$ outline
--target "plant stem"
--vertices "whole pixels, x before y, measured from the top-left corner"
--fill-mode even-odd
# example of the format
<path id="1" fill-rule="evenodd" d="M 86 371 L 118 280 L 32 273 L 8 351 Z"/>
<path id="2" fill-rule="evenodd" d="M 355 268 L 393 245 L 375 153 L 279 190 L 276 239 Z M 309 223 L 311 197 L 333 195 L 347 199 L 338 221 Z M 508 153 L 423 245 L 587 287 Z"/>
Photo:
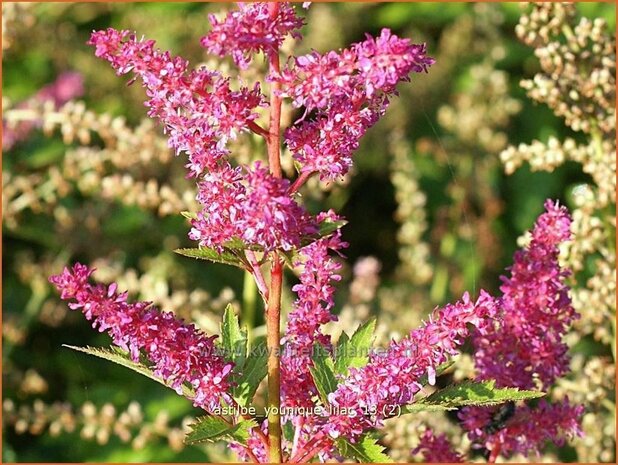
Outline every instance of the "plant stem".
<path id="1" fill-rule="evenodd" d="M 323 438 L 323 433 L 318 433 L 317 435 L 310 439 L 307 443 L 300 447 L 296 454 L 295 454 L 290 458 L 290 462 L 296 463 L 300 463 L 302 460 L 306 460 L 309 453 L 314 450 Z"/>
<path id="2" fill-rule="evenodd" d="M 313 172 L 302 172 L 290 187 L 288 193 L 292 194 L 298 191 L 303 184 L 315 173 Z"/>
<path id="3" fill-rule="evenodd" d="M 280 126 L 282 99 L 279 94 L 281 87 L 281 83 L 276 80 L 270 84 L 270 121 L 267 140 L 268 144 L 268 160 L 271 173 L 276 177 L 281 178 L 282 174 L 280 159 Z M 270 73 L 276 75 L 280 74 L 280 68 L 279 51 L 276 49 L 269 52 L 269 61 Z M 276 2 L 269 3 L 269 10 L 270 18 L 274 20 L 278 14 L 280 5 Z"/>
<path id="4" fill-rule="evenodd" d="M 298 422 L 296 426 L 295 433 L 293 438 L 293 442 L 292 449 L 289 456 L 293 457 L 296 455 L 301 434 L 302 434 L 302 430 L 304 422 L 304 417 L 300 415 Z"/>
<path id="5" fill-rule="evenodd" d="M 501 451 L 501 444 L 499 443 L 494 446 L 494 447 L 491 451 L 488 461 L 490 463 L 495 463 Z"/>
<path id="6" fill-rule="evenodd" d="M 269 408 L 268 423 L 269 451 L 269 463 L 282 463 L 280 403 L 280 318 L 283 271 L 282 263 L 278 253 L 273 251 L 272 258 L 272 264 L 271 279 L 266 318 L 268 359 L 267 365 L 268 381 L 268 404 Z M 280 158 L 280 132 L 282 99 L 279 94 L 281 84 L 275 80 L 270 84 L 270 118 L 267 139 L 268 161 L 271 174 L 275 177 L 282 178 L 282 172 Z M 270 73 L 276 75 L 280 73 L 279 51 L 276 47 L 268 53 Z M 269 4 L 269 18 L 274 21 L 279 13 L 280 3 L 274 2 Z"/>
<path id="7" fill-rule="evenodd" d="M 251 266 L 251 274 L 253 277 L 260 293 L 265 303 L 269 302 L 268 301 L 268 288 L 262 274 L 259 262 L 256 257 L 254 252 L 250 250 L 246 250 L 245 253 L 247 260 Z"/>
<path id="8" fill-rule="evenodd" d="M 270 407 L 268 417 L 269 455 L 269 463 L 282 463 L 280 407 L 280 360 L 279 356 L 280 348 L 280 308 L 282 285 L 283 269 L 281 260 L 275 254 L 271 275 L 271 285 L 266 318 L 267 328 L 267 337 L 268 359 L 267 369 L 268 377 L 268 406 Z"/>
<path id="9" fill-rule="evenodd" d="M 304 448 L 301 449 L 298 454 L 290 460 L 290 462 L 297 463 L 305 463 L 312 459 L 315 455 L 322 451 L 327 445 L 324 440 L 324 438 L 320 436 L 319 438 L 317 437 L 313 440 L 307 443 Z"/>

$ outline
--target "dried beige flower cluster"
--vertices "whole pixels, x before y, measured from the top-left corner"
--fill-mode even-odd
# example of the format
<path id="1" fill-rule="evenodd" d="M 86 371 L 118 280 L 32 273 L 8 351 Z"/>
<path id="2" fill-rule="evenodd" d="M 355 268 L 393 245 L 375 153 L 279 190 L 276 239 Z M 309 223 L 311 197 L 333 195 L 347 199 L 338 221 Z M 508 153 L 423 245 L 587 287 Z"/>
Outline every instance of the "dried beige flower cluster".
<path id="1" fill-rule="evenodd" d="M 535 48 L 535 54 L 539 58 L 542 72 L 535 75 L 532 80 L 525 80 L 521 83 L 532 99 L 546 104 L 574 130 L 592 134 L 596 131 L 608 134 L 615 131 L 615 41 L 603 19 L 578 18 L 574 3 L 546 3 L 535 6 L 529 14 L 523 15 L 516 29 L 517 36 L 525 43 Z"/>
<path id="2" fill-rule="evenodd" d="M 64 433 L 72 433 L 78 431 L 82 439 L 95 441 L 100 445 L 107 444 L 113 436 L 125 443 L 130 442 L 134 449 L 142 449 L 150 443 L 163 439 L 167 440 L 169 447 L 176 452 L 184 448 L 184 436 L 189 429 L 188 425 L 195 419 L 185 418 L 180 426 L 170 426 L 169 415 L 166 410 L 160 410 L 152 422 L 145 420 L 140 404 L 132 401 L 125 410 L 120 412 L 110 403 L 105 404 L 99 409 L 91 402 L 87 402 L 75 411 L 70 404 L 59 402 L 48 404 L 39 399 L 35 400 L 31 406 L 23 403 L 18 409 L 12 399 L 5 399 L 3 403 L 3 426 L 10 425 L 17 434 L 41 435 L 47 433 L 54 437 Z"/>
<path id="3" fill-rule="evenodd" d="M 32 8 L 33 4 L 28 2 L 21 3 L 9 2 L 2 2 L 2 49 L 5 51 L 11 47 L 17 35 L 23 32 L 34 25 L 35 21 L 35 17 L 30 11 Z"/>
<path id="4" fill-rule="evenodd" d="M 395 189 L 395 197 L 397 204 L 395 218 L 400 224 L 397 236 L 399 246 L 398 251 L 400 262 L 398 273 L 404 281 L 419 285 L 427 284 L 431 278 L 433 273 L 429 258 L 430 254 L 430 247 L 423 238 L 428 227 L 425 209 L 426 197 L 420 188 L 418 180 L 420 175 L 416 166 L 409 156 L 412 150 L 405 136 L 405 128 L 401 127 L 393 129 L 389 136 L 389 148 L 392 153 L 391 164 L 391 181 Z"/>
<path id="5" fill-rule="evenodd" d="M 614 411 L 614 404 L 608 397 L 608 392 L 613 392 L 615 385 L 615 363 L 608 357 L 586 357 L 581 354 L 576 354 L 572 360 L 572 371 L 582 374 L 575 379 L 569 380 L 564 378 L 560 379 L 552 394 L 557 399 L 567 395 L 572 402 L 586 405 L 587 411 L 582 418 L 582 428 L 586 432 L 585 436 L 573 444 L 577 452 L 578 457 L 585 457 L 590 461 L 613 462 L 614 452 L 615 424 L 608 416 L 608 412 Z M 605 421 L 599 422 L 602 417 Z"/>
<path id="6" fill-rule="evenodd" d="M 521 83 L 533 100 L 546 104 L 573 130 L 583 133 L 584 143 L 568 138 L 563 141 L 551 136 L 546 143 L 538 141 L 507 148 L 500 156 L 509 175 L 526 161 L 533 171 L 551 171 L 568 161 L 578 162 L 591 181 L 578 185 L 570 192 L 575 208 L 572 212 L 574 239 L 563 251 L 563 260 L 574 271 L 572 292 L 573 304 L 582 317 L 575 324 L 577 341 L 589 336 L 611 347 L 615 358 L 616 272 L 615 255 L 616 202 L 615 85 L 616 62 L 615 55 L 615 39 L 602 19 L 579 18 L 574 4 L 543 3 L 536 5 L 522 17 L 516 31 L 521 40 L 534 47 L 542 70 L 531 79 Z M 574 356 L 572 372 L 582 374 L 574 380 L 561 383 L 562 392 L 575 401 L 585 403 L 588 411 L 583 421 L 584 437 L 576 442 L 579 460 L 584 462 L 613 461 L 615 444 L 614 405 L 611 394 L 614 390 L 615 361 L 608 357 L 591 356 L 586 359 Z"/>
<path id="7" fill-rule="evenodd" d="M 174 160 L 165 140 L 150 119 L 144 119 L 136 128 L 130 128 L 122 117 L 113 118 L 108 114 L 99 115 L 87 109 L 83 102 L 70 101 L 57 110 L 50 100 L 43 102 L 30 101 L 27 108 L 5 108 L 3 116 L 6 127 L 10 130 L 23 123 L 36 123 L 50 137 L 58 128 L 67 147 L 62 166 L 52 165 L 45 171 L 34 169 L 17 171 L 5 170 L 3 174 L 3 211 L 5 224 L 10 228 L 15 228 L 19 223 L 19 214 L 26 209 L 53 214 L 59 223 L 71 221 L 71 215 L 59 203 L 59 199 L 64 198 L 76 189 L 87 196 L 117 201 L 127 205 L 133 205 L 165 215 L 175 214 L 179 211 L 191 209 L 195 201 L 194 190 L 187 184 L 175 185 L 157 180 L 164 167 L 169 168 Z"/>

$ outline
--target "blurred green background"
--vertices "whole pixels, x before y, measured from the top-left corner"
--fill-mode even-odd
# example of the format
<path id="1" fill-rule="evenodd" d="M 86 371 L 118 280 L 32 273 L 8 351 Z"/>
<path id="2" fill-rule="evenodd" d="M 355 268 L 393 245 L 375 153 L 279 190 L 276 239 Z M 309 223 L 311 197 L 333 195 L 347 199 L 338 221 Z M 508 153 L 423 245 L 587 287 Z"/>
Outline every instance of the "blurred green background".
<path id="1" fill-rule="evenodd" d="M 187 417 L 199 414 L 189 403 L 164 388 L 123 368 L 63 348 L 61 344 L 107 346 L 109 338 L 92 330 L 79 313 L 68 313 L 44 279 L 74 260 L 97 265 L 102 280 L 120 279 L 136 298 L 147 298 L 193 320 L 210 332 L 216 331 L 222 307 L 229 301 L 246 310 L 244 320 L 259 333 L 263 320 L 255 292 L 238 270 L 193 261 L 173 254 L 174 247 L 190 245 L 187 222 L 177 211 L 191 208 L 191 181 L 184 178 L 183 157 L 170 157 L 159 127 L 146 126 L 132 134 L 145 116 L 143 89 L 120 78 L 85 45 L 91 31 L 109 26 L 134 30 L 157 41 L 158 46 L 197 62 L 217 63 L 200 48 L 199 39 L 207 29 L 206 13 L 218 11 L 225 5 L 199 3 L 3 4 L 3 109 L 15 110 L 68 70 L 81 74 L 84 108 L 38 108 L 48 127 L 33 127 L 12 147 L 3 149 L 3 396 L 4 402 L 3 461 L 201 462 L 230 459 L 224 446 L 170 448 L 169 440 Z M 507 177 L 498 156 L 507 145 L 555 137 L 581 139 L 547 108 L 528 99 L 518 82 L 540 70 L 534 50 L 518 41 L 514 31 L 522 10 L 518 4 L 423 3 L 313 4 L 308 11 L 303 43 L 285 45 L 297 53 L 343 47 L 387 26 L 400 35 L 427 42 L 429 53 L 438 60 L 430 72 L 400 86 L 401 94 L 378 125 L 370 130 L 355 158 L 355 173 L 344 183 L 328 187 L 324 193 L 305 193 L 311 210 L 337 208 L 349 221 L 343 236 L 350 244 L 337 310 L 342 309 L 354 293 L 352 265 L 363 257 L 374 256 L 382 263 L 376 293 L 367 303 L 368 311 L 382 318 L 388 335 L 414 327 L 431 308 L 459 297 L 464 290 L 498 290 L 500 273 L 509 264 L 518 239 L 532 224 L 549 197 L 572 206 L 572 190 L 590 178 L 572 161 L 550 173 L 532 172 L 526 165 Z M 583 16 L 604 18 L 615 32 L 615 4 L 583 3 L 576 6 Z M 125 417 L 130 439 L 114 433 L 121 414 L 135 400 L 142 407 L 133 424 Z M 611 356 L 608 344 L 584 337 L 576 349 L 592 355 Z M 260 141 L 242 139 L 237 151 L 242 160 L 256 158 Z M 565 448 L 559 457 L 568 460 L 578 459 L 573 448 Z M 242 77 L 250 79 L 265 66 L 260 61 Z M 115 406 L 108 422 L 101 410 L 107 402 Z M 17 113 L 21 123 L 37 116 Z M 91 402 L 97 413 L 89 416 Z"/>

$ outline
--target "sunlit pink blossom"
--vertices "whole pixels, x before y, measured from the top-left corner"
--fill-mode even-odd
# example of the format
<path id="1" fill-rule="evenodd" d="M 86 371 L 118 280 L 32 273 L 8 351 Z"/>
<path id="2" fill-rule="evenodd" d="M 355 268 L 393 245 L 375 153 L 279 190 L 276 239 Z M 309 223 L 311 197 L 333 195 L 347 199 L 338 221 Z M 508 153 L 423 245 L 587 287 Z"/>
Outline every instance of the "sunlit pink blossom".
<path id="1" fill-rule="evenodd" d="M 242 87 L 238 90 L 231 90 L 229 79 L 203 67 L 188 72 L 188 61 L 155 48 L 153 40 L 137 39 L 136 35 L 127 31 L 118 31 L 110 28 L 92 33 L 89 44 L 95 45 L 95 55 L 110 62 L 119 75 L 132 72 L 142 80 L 148 99 L 145 105 L 149 107 L 148 115 L 160 119 L 169 135 L 169 144 L 179 152 L 186 152 L 189 157 L 189 168 L 193 174 L 201 174 L 204 170 L 214 168 L 220 160 L 228 154 L 226 147 L 228 140 L 236 138 L 239 132 L 248 130 L 248 124 L 257 117 L 256 108 L 265 104 L 258 83 L 252 88 Z"/>
<path id="2" fill-rule="evenodd" d="M 203 246 L 215 248 L 219 250 L 230 240 L 239 239 L 248 245 L 260 246 L 268 252 L 276 249 L 289 250 L 300 246 L 302 238 L 318 232 L 316 222 L 308 214 L 289 194 L 289 180 L 274 178 L 263 165 L 257 161 L 253 168 L 233 168 L 228 165 L 224 165 L 206 174 L 199 184 L 198 200 L 204 208 L 192 222 L 191 238 L 198 241 Z"/>
<path id="3" fill-rule="evenodd" d="M 505 426 L 494 431 L 488 430 L 487 426 L 491 423 L 494 414 L 498 407 L 490 408 L 472 408 L 466 409 L 466 414 L 462 416 L 462 425 L 468 432 L 470 439 L 491 451 L 497 448 L 502 456 L 509 457 L 514 454 L 519 453 L 526 455 L 533 453 L 538 455 L 547 442 L 551 442 L 559 446 L 563 445 L 567 439 L 582 435 L 580 424 L 584 409 L 583 405 L 571 405 L 566 398 L 559 402 L 552 404 L 542 399 L 536 407 L 531 407 L 526 404 L 518 406 L 512 418 L 505 422 Z"/>
<path id="4" fill-rule="evenodd" d="M 127 293 L 117 293 L 115 283 L 108 286 L 100 285 L 92 285 L 88 282 L 93 270 L 77 262 L 71 269 L 67 268 L 60 274 L 49 278 L 60 292 L 62 299 L 71 301 L 68 306 L 72 309 L 80 309 L 84 315 L 100 332 L 107 331 L 115 344 L 129 352 L 133 360 L 138 361 L 142 352 L 151 363 L 154 373 L 162 378 L 181 395 L 184 384 L 194 388 L 195 394 L 192 398 L 195 405 L 208 410 L 218 406 L 222 398 L 229 399 L 228 392 L 231 386 L 228 376 L 233 367 L 232 363 L 225 362 L 215 351 L 213 342 L 215 336 L 207 337 L 191 324 L 187 324 L 179 320 L 170 312 L 162 312 L 151 306 L 150 302 L 127 303 Z"/>
<path id="5" fill-rule="evenodd" d="M 289 316 L 285 335 L 282 341 L 284 348 L 281 359 L 281 385 L 283 405 L 293 407 L 307 407 L 313 404 L 311 399 L 317 392 L 309 370 L 312 365 L 313 346 L 317 343 L 330 348 L 330 338 L 321 332 L 321 326 L 337 319 L 331 312 L 334 305 L 335 288 L 333 284 L 341 279 L 339 272 L 342 266 L 328 252 L 338 252 L 348 245 L 341 240 L 341 234 L 339 230 L 332 235 L 321 239 L 301 249 L 295 266 L 302 266 L 299 283 L 291 289 L 298 294 L 293 309 Z M 334 213 L 330 212 L 317 218 L 322 221 L 326 215 L 332 220 L 338 219 Z"/>
<path id="6" fill-rule="evenodd" d="M 472 303 L 467 293 L 459 302 L 435 310 L 428 321 L 399 342 L 392 342 L 385 351 L 372 354 L 368 364 L 361 368 L 351 368 L 349 376 L 329 396 L 329 400 L 332 405 L 342 410 L 355 411 L 355 415 L 343 414 L 330 416 L 324 430 L 332 438 L 345 437 L 353 440 L 368 429 L 381 425 L 383 421 L 395 407 L 413 403 L 414 395 L 422 389 L 421 378 L 426 375 L 430 385 L 435 382 L 436 368 L 451 356 L 458 353 L 458 348 L 469 334 L 469 325 L 475 326 L 483 332 L 493 320 L 497 307 L 497 301 L 483 290 L 477 301 Z"/>
<path id="7" fill-rule="evenodd" d="M 298 31 L 304 24 L 302 19 L 296 15 L 293 5 L 281 1 L 275 15 L 271 14 L 268 2 L 255 2 L 253 3 L 238 3 L 238 9 L 228 12 L 223 19 L 219 19 L 214 15 L 208 15 L 212 27 L 210 32 L 201 39 L 201 44 L 211 53 L 219 56 L 230 55 L 241 69 L 247 69 L 253 54 L 260 52 L 267 53 L 273 53 L 278 50 L 287 35 L 297 38 L 301 37 Z"/>
<path id="8" fill-rule="evenodd" d="M 529 245 L 515 253 L 509 277 L 503 277 L 501 312 L 497 323 L 482 333 L 477 331 L 473 336 L 474 358 L 478 379 L 494 379 L 499 387 L 515 386 L 524 389 L 549 389 L 556 379 L 569 371 L 569 359 L 563 338 L 571 322 L 578 317 L 572 306 L 565 280 L 570 271 L 559 267 L 559 245 L 571 238 L 570 217 L 566 208 L 548 200 L 545 204 L 545 213 L 539 216 L 532 231 Z M 536 451 L 548 440 L 560 445 L 565 438 L 580 434 L 579 423 L 583 410 L 582 406 L 573 406 L 565 399 L 561 404 L 550 404 L 543 400 L 536 409 L 524 404 L 517 405 L 512 418 L 505 419 L 504 426 L 496 431 L 488 427 L 500 407 L 467 407 L 458 414 L 472 440 L 492 450 L 497 447 L 501 455 L 508 456 L 514 453 Z"/>

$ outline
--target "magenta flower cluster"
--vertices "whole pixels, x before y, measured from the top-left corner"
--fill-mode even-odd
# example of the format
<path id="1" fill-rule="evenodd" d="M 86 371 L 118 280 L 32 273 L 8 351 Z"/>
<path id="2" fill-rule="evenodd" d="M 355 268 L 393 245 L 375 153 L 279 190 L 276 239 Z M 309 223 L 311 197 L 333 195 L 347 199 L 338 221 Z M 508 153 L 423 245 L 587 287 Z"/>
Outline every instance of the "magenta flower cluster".
<path id="1" fill-rule="evenodd" d="M 274 15 L 269 12 L 268 3 L 257 3 L 238 3 L 238 10 L 231 11 L 221 21 L 214 15 L 208 16 L 212 27 L 211 31 L 201 39 L 201 44 L 212 54 L 220 56 L 230 55 L 239 68 L 246 69 L 251 61 L 253 55 L 259 52 L 266 54 L 277 53 L 285 38 L 288 34 L 296 38 L 300 38 L 299 30 L 305 22 L 295 14 L 294 8 L 290 4 L 282 3 Z"/>
<path id="2" fill-rule="evenodd" d="M 170 146 L 178 152 L 187 152 L 189 173 L 200 178 L 198 199 L 204 208 L 193 224 L 190 237 L 202 245 L 219 250 L 232 239 L 240 239 L 250 246 L 258 246 L 267 251 L 298 248 L 302 237 L 315 233 L 315 222 L 294 199 L 287 181 L 275 178 L 259 164 L 253 167 L 233 167 L 229 158 L 228 142 L 240 133 L 252 131 L 264 135 L 267 131 L 256 124 L 260 108 L 268 106 L 257 82 L 252 88 L 241 84 L 234 91 L 229 78 L 203 67 L 189 71 L 187 61 L 155 48 L 154 40 L 138 39 L 135 33 L 110 29 L 93 33 L 89 43 L 95 46 L 95 54 L 111 63 L 119 75 L 133 72 L 146 88 L 148 115 L 159 119 L 168 133 Z M 346 174 L 352 164 L 351 156 L 365 132 L 383 113 L 397 83 L 409 80 L 409 73 L 424 71 L 434 61 L 425 54 L 425 45 L 415 45 L 384 30 L 377 39 L 370 38 L 339 53 L 331 52 L 322 57 L 317 53 L 298 58 L 280 72 L 274 72 L 267 78 L 282 85 L 281 95 L 291 97 L 294 104 L 318 112 L 311 121 L 304 117 L 286 132 L 286 141 L 300 165 L 301 174 L 319 173 L 322 179 L 331 180 Z M 299 38 L 303 20 L 297 16 L 292 5 L 283 3 L 271 11 L 267 3 L 241 4 L 222 19 L 210 15 L 211 30 L 200 42 L 211 53 L 222 56 L 231 55 L 239 67 L 246 67 L 255 53 L 274 54 L 287 36 Z"/>
<path id="3" fill-rule="evenodd" d="M 473 340 L 475 351 L 475 364 L 481 379 L 495 379 L 499 386 L 514 386 L 524 389 L 533 389 L 539 385 L 543 389 L 550 387 L 556 379 L 569 371 L 569 359 L 566 345 L 562 340 L 570 324 L 577 316 L 571 304 L 565 279 L 570 273 L 561 269 L 558 260 L 558 245 L 571 237 L 569 215 L 565 208 L 549 201 L 545 203 L 546 212 L 539 217 L 531 233 L 530 245 L 515 254 L 509 277 L 502 277 L 502 306 L 503 316 L 498 327 L 488 334 L 476 335 Z"/>
<path id="4" fill-rule="evenodd" d="M 549 389 L 557 378 L 569 372 L 569 359 L 563 338 L 573 320 L 578 317 L 571 304 L 565 279 L 570 273 L 560 268 L 558 246 L 571 238 L 569 215 L 565 207 L 548 200 L 545 205 L 546 211 L 540 216 L 531 232 L 529 245 L 515 254 L 509 277 L 503 277 L 500 321 L 490 331 L 474 333 L 473 340 L 475 365 L 478 379 L 494 379 L 499 387 L 514 386 L 523 389 Z M 566 398 L 561 404 L 552 405 L 542 400 L 537 410 L 524 405 L 518 406 L 512 418 L 497 433 L 486 427 L 497 409 L 469 408 L 460 412 L 463 425 L 472 440 L 492 450 L 500 446 L 501 454 L 507 456 L 516 453 L 538 452 L 547 440 L 560 444 L 566 437 L 581 434 L 578 420 L 583 413 L 583 406 L 571 406 Z"/>
<path id="5" fill-rule="evenodd" d="M 419 444 L 412 452 L 412 454 L 422 454 L 425 463 L 464 463 L 463 457 L 455 451 L 445 434 L 436 435 L 430 430 L 426 430 L 424 434 L 421 436 Z"/>
<path id="6" fill-rule="evenodd" d="M 169 52 L 163 52 L 155 48 L 153 40 L 137 39 L 136 35 L 128 31 L 110 29 L 92 33 L 89 44 L 95 45 L 95 55 L 110 62 L 119 75 L 131 72 L 141 79 L 149 99 L 146 104 L 149 109 L 148 116 L 159 118 L 169 136 L 169 144 L 178 152 L 187 152 L 189 159 L 188 169 L 196 176 L 208 169 L 214 169 L 229 152 L 226 147 L 228 141 L 235 138 L 239 132 L 248 130 L 246 125 L 258 117 L 256 108 L 264 105 L 264 98 L 257 83 L 253 88 L 241 86 L 240 90 L 232 90 L 229 79 L 222 76 L 217 72 L 202 67 L 188 72 L 188 62 L 180 57 L 172 57 Z"/>
<path id="7" fill-rule="evenodd" d="M 341 279 L 339 272 L 341 264 L 328 255 L 330 251 L 339 252 L 348 245 L 340 239 L 342 234 L 338 231 L 331 236 L 323 238 L 301 249 L 299 254 L 302 258 L 296 261 L 296 266 L 301 266 L 300 283 L 291 288 L 299 296 L 294 303 L 294 307 L 288 318 L 286 332 L 282 342 L 285 348 L 281 358 L 281 389 L 283 405 L 287 407 L 308 407 L 313 405 L 313 399 L 317 392 L 310 371 L 314 344 L 318 343 L 326 348 L 330 348 L 330 339 L 321 332 L 321 326 L 337 318 L 330 312 L 334 306 L 335 288 L 333 284 Z M 318 216 L 320 220 L 328 219 L 332 221 L 340 219 L 331 211 Z"/>
<path id="8" fill-rule="evenodd" d="M 536 407 L 531 407 L 525 404 L 517 406 L 513 416 L 506 421 L 503 427 L 494 432 L 489 427 L 497 409 L 483 408 L 467 408 L 462 417 L 462 426 L 467 431 L 469 436 L 475 443 L 484 445 L 489 451 L 499 451 L 500 455 L 508 457 L 514 454 L 519 453 L 526 455 L 533 453 L 539 454 L 542 447 L 549 441 L 559 446 L 564 445 L 566 440 L 582 434 L 580 423 L 585 408 L 581 405 L 571 405 L 567 398 L 553 404 L 542 399 Z"/>
<path id="9" fill-rule="evenodd" d="M 193 227 L 189 235 L 191 239 L 198 241 L 201 246 L 210 247 L 221 250 L 224 245 L 235 239 L 240 239 L 246 244 L 259 246 L 266 251 L 281 249 L 288 251 L 300 247 L 302 238 L 318 233 L 317 222 L 289 194 L 289 180 L 274 178 L 260 162 L 256 162 L 253 168 L 232 167 L 227 165 L 205 174 L 198 185 L 199 190 L 197 199 L 204 208 L 192 223 Z"/>
<path id="10" fill-rule="evenodd" d="M 419 328 L 412 331 L 409 336 L 398 342 L 393 341 L 383 353 L 375 353 L 370 356 L 369 363 L 361 368 L 351 368 L 348 376 L 329 397 L 329 403 L 343 411 L 356 411 L 355 415 L 334 415 L 329 418 L 325 430 L 331 438 L 344 437 L 354 439 L 370 428 L 380 426 L 393 407 L 406 405 L 414 402 L 414 396 L 422 389 L 421 378 L 427 376 L 429 384 L 434 384 L 437 366 L 447 361 L 449 357 L 458 353 L 458 348 L 469 334 L 469 325 L 476 326 L 479 332 L 484 332 L 493 319 L 496 312 L 496 301 L 488 294 L 482 291 L 476 302 L 472 302 L 467 294 L 458 302 L 434 311 L 427 322 Z"/>
<path id="11" fill-rule="evenodd" d="M 435 61 L 426 55 L 425 45 L 412 44 L 409 39 L 400 39 L 385 28 L 377 39 L 369 36 L 365 40 L 339 52 L 332 51 L 322 55 L 317 52 L 296 58 L 295 63 L 270 79 L 282 81 L 283 95 L 290 97 L 295 106 L 305 108 L 305 115 L 286 132 L 285 141 L 294 157 L 301 165 L 301 171 L 308 173 L 318 172 L 322 180 L 332 180 L 345 175 L 351 167 L 353 152 L 358 148 L 359 140 L 386 110 L 389 96 L 395 94 L 397 84 L 408 79 L 409 73 L 425 71 Z M 312 119 L 306 118 L 309 112 L 316 112 Z"/>
<path id="12" fill-rule="evenodd" d="M 101 332 L 107 331 L 116 345 L 128 351 L 135 362 L 139 361 L 142 352 L 152 365 L 153 371 L 179 393 L 183 395 L 183 386 L 190 386 L 195 392 L 193 399 L 194 405 L 207 409 L 211 409 L 219 405 L 222 400 L 229 400 L 230 382 L 228 378 L 233 366 L 216 353 L 213 341 L 216 336 L 207 337 L 194 327 L 179 320 L 170 312 L 162 312 L 152 307 L 150 302 L 127 303 L 127 293 L 117 293 L 115 283 L 108 286 L 100 285 L 93 285 L 88 282 L 93 270 L 77 262 L 71 269 L 65 268 L 61 274 L 50 277 L 50 282 L 54 284 L 61 294 L 62 299 L 71 301 L 68 306 L 73 310 L 80 309 L 86 318 Z"/>

